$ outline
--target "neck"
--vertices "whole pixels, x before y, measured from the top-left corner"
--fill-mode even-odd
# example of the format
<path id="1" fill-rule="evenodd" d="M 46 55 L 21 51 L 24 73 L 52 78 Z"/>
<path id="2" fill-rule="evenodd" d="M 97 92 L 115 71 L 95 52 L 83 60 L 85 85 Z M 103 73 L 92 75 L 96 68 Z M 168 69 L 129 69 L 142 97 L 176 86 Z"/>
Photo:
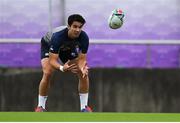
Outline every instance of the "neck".
<path id="1" fill-rule="evenodd" d="M 68 38 L 73 39 L 75 38 L 70 34 L 70 33 L 68 30 Z"/>

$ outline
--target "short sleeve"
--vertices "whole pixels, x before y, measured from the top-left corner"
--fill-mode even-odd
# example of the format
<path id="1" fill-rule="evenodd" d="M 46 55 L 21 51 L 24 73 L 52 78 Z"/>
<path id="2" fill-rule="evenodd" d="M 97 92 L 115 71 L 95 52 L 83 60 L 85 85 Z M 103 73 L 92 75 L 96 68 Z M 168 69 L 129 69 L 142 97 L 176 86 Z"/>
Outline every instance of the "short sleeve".
<path id="1" fill-rule="evenodd" d="M 59 43 L 60 39 L 58 37 L 57 35 L 56 37 L 56 33 L 52 35 L 50 46 L 50 52 L 53 53 L 58 54 L 60 46 L 60 41 Z"/>
<path id="2" fill-rule="evenodd" d="M 85 54 L 87 53 L 89 45 L 89 37 L 88 36 L 84 31 L 81 38 L 81 46 L 82 44 L 81 51 L 84 55 Z"/>

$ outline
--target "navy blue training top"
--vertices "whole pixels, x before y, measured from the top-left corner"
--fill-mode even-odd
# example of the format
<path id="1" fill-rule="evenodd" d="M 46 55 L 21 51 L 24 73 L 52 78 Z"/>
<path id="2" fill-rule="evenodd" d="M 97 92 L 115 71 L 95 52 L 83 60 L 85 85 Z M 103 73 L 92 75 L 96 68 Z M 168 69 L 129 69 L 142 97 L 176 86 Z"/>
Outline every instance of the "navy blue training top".
<path id="1" fill-rule="evenodd" d="M 68 28 L 65 28 L 57 32 L 53 33 L 50 43 L 50 52 L 52 53 L 59 54 L 59 57 L 62 58 L 66 59 L 66 61 L 69 60 L 71 60 L 78 57 L 78 54 L 81 53 L 86 54 L 88 50 L 89 42 L 89 38 L 87 34 L 83 31 L 82 30 L 78 38 L 72 39 L 68 37 Z"/>

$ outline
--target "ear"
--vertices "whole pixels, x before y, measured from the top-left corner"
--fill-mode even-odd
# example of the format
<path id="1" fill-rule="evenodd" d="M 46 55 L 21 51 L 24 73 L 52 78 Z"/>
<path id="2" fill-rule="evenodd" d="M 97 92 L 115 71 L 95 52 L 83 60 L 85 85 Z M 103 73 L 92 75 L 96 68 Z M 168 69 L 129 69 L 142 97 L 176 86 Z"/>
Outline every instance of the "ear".
<path id="1" fill-rule="evenodd" d="M 68 30 L 71 28 L 69 27 L 71 26 L 67 25 Z"/>

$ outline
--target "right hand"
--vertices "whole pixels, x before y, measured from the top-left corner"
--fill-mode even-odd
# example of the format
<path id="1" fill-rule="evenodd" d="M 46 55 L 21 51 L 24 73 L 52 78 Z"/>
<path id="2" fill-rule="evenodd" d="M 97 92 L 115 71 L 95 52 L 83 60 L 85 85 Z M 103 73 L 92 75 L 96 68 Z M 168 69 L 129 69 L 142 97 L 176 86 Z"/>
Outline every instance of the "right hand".
<path id="1" fill-rule="evenodd" d="M 64 64 L 63 68 L 64 72 L 69 71 L 71 71 L 73 73 L 77 73 L 79 69 L 78 68 L 77 64 L 75 63 L 70 64 L 70 60 L 69 60 Z"/>

